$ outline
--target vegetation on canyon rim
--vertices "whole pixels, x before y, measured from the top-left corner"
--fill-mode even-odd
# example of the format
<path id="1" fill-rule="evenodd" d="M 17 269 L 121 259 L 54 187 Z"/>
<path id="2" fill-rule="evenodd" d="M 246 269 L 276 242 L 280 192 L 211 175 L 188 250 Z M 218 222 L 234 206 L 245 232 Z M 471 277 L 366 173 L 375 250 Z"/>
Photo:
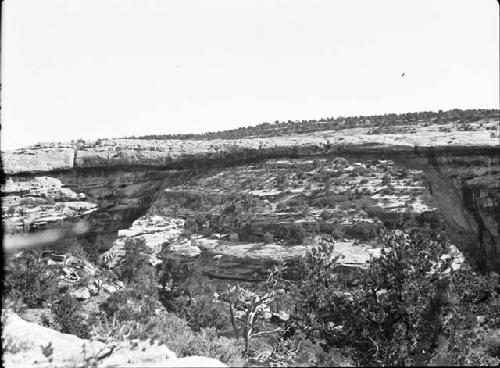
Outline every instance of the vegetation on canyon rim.
<path id="1" fill-rule="evenodd" d="M 291 120 L 271 123 L 266 122 L 257 125 L 222 131 L 199 134 L 162 134 L 127 137 L 128 138 L 151 139 L 179 139 L 183 140 L 192 139 L 234 139 L 277 136 L 298 133 L 298 134 L 326 130 L 336 130 L 360 127 L 373 127 L 372 134 L 411 133 L 412 125 L 419 121 L 433 121 L 440 124 L 459 120 L 462 125 L 461 130 L 473 130 L 468 122 L 491 117 L 498 118 L 498 110 L 474 109 L 465 110 L 455 109 L 447 111 L 407 113 L 399 114 L 390 114 L 369 116 L 335 117 L 326 117 L 318 119 L 295 121 Z M 391 128 L 398 125 L 405 125 L 407 128 Z"/>
<path id="2" fill-rule="evenodd" d="M 498 333 L 500 326 L 500 303 L 498 278 L 480 275 L 474 272 L 466 264 L 456 271 L 452 266 L 452 259 L 446 256 L 448 244 L 443 234 L 429 228 L 406 230 L 389 233 L 381 242 L 385 250 L 380 257 L 372 260 L 368 268 L 351 273 L 342 272 L 332 256 L 332 247 L 324 245 L 310 251 L 305 258 L 291 261 L 273 278 L 273 282 L 255 286 L 248 292 L 255 296 L 272 295 L 263 302 L 290 311 L 290 319 L 281 325 L 280 332 L 261 337 L 256 336 L 265 330 L 261 311 L 256 307 L 253 320 L 246 325 L 244 318 L 239 321 L 247 329 L 252 328 L 256 337 L 249 336 L 249 345 L 245 349 L 243 334 L 236 334 L 234 316 L 227 306 L 234 308 L 238 305 L 230 300 L 236 296 L 230 292 L 220 298 L 230 301 L 226 304 L 214 301 L 215 288 L 204 276 L 175 259 L 166 243 L 160 256 L 164 263 L 155 268 L 148 261 L 146 247 L 139 241 L 127 241 L 124 261 L 116 274 L 125 282 L 125 289 L 116 292 L 89 314 L 82 313 L 76 300 L 56 289 L 56 272 L 42 261 L 40 251 L 27 251 L 17 257 L 8 257 L 3 299 L 13 309 L 48 307 L 52 309 L 55 321 L 52 326 L 64 332 L 109 342 L 127 338 L 151 339 L 164 343 L 181 356 L 202 355 L 214 357 L 232 365 L 248 364 L 283 365 L 404 365 L 447 364 L 498 364 L 500 356 Z M 286 267 L 294 267 L 299 276 L 294 281 L 280 277 Z"/>

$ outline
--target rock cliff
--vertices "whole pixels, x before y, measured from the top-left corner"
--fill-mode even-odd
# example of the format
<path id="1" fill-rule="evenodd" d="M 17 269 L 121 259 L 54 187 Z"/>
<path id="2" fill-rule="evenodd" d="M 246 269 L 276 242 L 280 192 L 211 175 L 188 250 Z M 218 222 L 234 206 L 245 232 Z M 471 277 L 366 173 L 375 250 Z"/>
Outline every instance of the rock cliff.
<path id="1" fill-rule="evenodd" d="M 481 270 L 500 270 L 500 146 L 494 146 L 489 150 L 471 151 L 465 148 L 463 152 L 445 153 L 427 152 L 422 156 L 401 160 L 409 166 L 422 168 L 426 174 L 430 185 L 429 190 L 446 223 L 450 239 L 461 247 L 474 261 Z"/>
<path id="2" fill-rule="evenodd" d="M 458 130 L 452 123 L 445 131 L 440 125 L 423 124 L 410 133 L 386 134 L 374 134 L 367 128 L 359 128 L 298 134 L 288 136 L 229 140 L 154 140 L 114 139 L 86 145 L 69 144 L 34 147 L 3 153 L 3 163 L 7 181 L 4 187 L 4 224 L 9 233 L 59 226 L 61 222 L 83 219 L 90 223 L 92 230 L 79 240 L 90 246 L 105 250 L 111 247 L 119 230 L 129 228 L 135 220 L 148 212 L 157 199 L 163 196 L 166 188 L 179 188 L 208 171 L 215 176 L 226 168 L 262 163 L 270 160 L 285 161 L 290 160 L 289 173 L 300 170 L 299 160 L 347 159 L 339 178 L 349 177 L 355 162 L 366 166 L 367 162 L 388 160 L 399 172 L 409 169 L 423 171 L 423 176 L 417 180 L 425 206 L 435 206 L 445 222 L 453 242 L 473 260 L 480 269 L 500 271 L 500 152 L 498 139 L 485 128 L 498 127 L 498 121 L 484 122 L 484 128 L 466 132 Z M 278 222 L 274 209 L 267 215 L 249 219 L 250 232 L 262 236 L 266 229 L 265 225 Z M 357 222 L 372 223 L 374 217 L 387 224 L 404 210 L 381 210 L 373 209 L 372 216 Z M 363 184 L 357 182 L 342 190 L 343 182 L 335 183 L 335 194 L 346 196 L 351 189 L 363 190 Z M 227 232 L 235 225 L 230 212 L 219 218 L 219 225 Z M 54 190 L 40 190 L 40 177 L 50 178 L 46 182 L 57 181 L 59 186 Z M 407 201 L 406 194 L 397 193 L 400 208 L 419 207 L 419 201 L 401 203 L 401 198 Z M 16 205 L 27 198 L 36 198 L 36 203 L 26 203 L 26 210 L 19 214 Z M 81 208 L 69 211 L 61 203 L 82 202 Z M 391 198 L 386 198 L 376 205 L 384 209 L 391 208 Z M 374 173 L 373 187 L 381 186 L 381 173 Z M 371 224 L 363 227 L 370 234 L 377 234 L 376 225 Z M 391 190 L 400 187 L 413 187 L 411 182 L 390 185 Z M 337 163 L 331 161 L 329 171 L 338 172 Z M 253 195 L 264 200 L 265 195 L 258 195 L 259 188 L 253 188 Z M 306 221 L 289 216 L 284 222 Z M 219 194 L 230 189 L 225 182 Z M 373 198 L 384 194 L 367 192 Z M 203 192 L 201 181 L 195 189 Z M 425 199 L 427 195 L 433 196 L 430 202 Z M 264 190 L 270 198 L 273 192 Z M 379 216 L 373 215 L 374 211 L 380 211 Z M 301 178 L 306 184 L 310 178 Z M 51 221 L 39 220 L 45 216 Z M 287 196 L 293 197 L 293 189 Z M 17 186 L 25 189 L 13 190 Z"/>

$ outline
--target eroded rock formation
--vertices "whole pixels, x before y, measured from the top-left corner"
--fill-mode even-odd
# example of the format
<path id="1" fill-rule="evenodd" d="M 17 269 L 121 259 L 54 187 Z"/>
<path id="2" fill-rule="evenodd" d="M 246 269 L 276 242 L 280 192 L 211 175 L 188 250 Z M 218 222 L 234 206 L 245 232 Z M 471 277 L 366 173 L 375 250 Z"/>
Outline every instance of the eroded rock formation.
<path id="1" fill-rule="evenodd" d="M 91 231 L 80 240 L 103 250 L 110 248 L 119 230 L 128 228 L 137 219 L 148 211 L 154 201 L 165 189 L 189 182 L 193 176 L 206 170 L 261 162 L 268 159 L 315 159 L 341 157 L 363 160 L 386 159 L 394 161 L 398 167 L 423 170 L 429 183 L 428 188 L 435 204 L 446 223 L 453 242 L 472 258 L 480 269 L 500 271 L 499 215 L 500 211 L 500 152 L 497 139 L 484 130 L 465 132 L 455 130 L 443 131 L 432 125 L 426 125 L 412 134 L 370 134 L 362 128 L 318 132 L 294 136 L 232 140 L 184 141 L 107 140 L 99 145 L 68 148 L 33 148 L 4 153 L 4 169 L 9 183 L 31 183 L 42 176 L 58 179 L 66 189 L 83 194 L 85 201 L 95 206 L 90 212 L 77 212 L 62 216 L 64 220 L 82 218 L 91 223 Z M 4 225 L 12 224 L 16 215 L 26 221 L 26 216 L 15 213 L 5 217 Z M 31 193 L 12 193 L 4 190 L 3 196 L 24 198 Z M 53 207 L 53 215 L 60 215 L 60 210 Z M 53 194 L 47 193 L 44 198 L 54 198 Z M 56 222 L 44 226 L 58 226 Z M 4 214 L 10 210 L 4 207 Z M 22 228 L 29 231 L 29 225 Z"/>

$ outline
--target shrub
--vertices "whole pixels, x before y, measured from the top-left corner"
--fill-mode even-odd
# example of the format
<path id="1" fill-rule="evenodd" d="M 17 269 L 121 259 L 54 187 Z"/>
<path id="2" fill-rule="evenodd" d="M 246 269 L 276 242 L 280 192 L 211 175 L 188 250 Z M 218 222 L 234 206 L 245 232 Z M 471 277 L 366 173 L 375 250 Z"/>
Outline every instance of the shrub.
<path id="1" fill-rule="evenodd" d="M 460 270 L 453 272 L 451 276 L 450 300 L 449 305 L 445 312 L 445 322 L 443 328 L 443 334 L 447 339 L 448 347 L 444 363 L 448 365 L 498 365 L 500 361 L 500 297 L 498 291 L 500 287 L 498 279 L 495 275 L 485 276 L 473 272 L 467 265 L 463 265 Z M 481 316 L 483 322 L 479 323 L 477 317 Z"/>
<path id="2" fill-rule="evenodd" d="M 224 337 L 219 337 L 215 328 L 210 328 L 206 329 L 201 329 L 200 333 L 194 334 L 183 343 L 181 340 L 178 349 L 178 353 L 182 358 L 183 356 L 198 355 L 212 357 L 232 366 L 242 366 L 244 361 L 241 352 L 243 347 L 240 341 Z"/>
<path id="3" fill-rule="evenodd" d="M 111 316 L 115 315 L 120 321 L 131 320 L 139 320 L 146 319 L 155 314 L 155 309 L 161 308 L 161 303 L 157 300 L 155 295 L 152 295 L 139 288 L 126 288 L 126 289 L 115 292 L 104 302 L 100 304 L 100 308 L 106 315 Z"/>
<path id="4" fill-rule="evenodd" d="M 103 316 L 99 319 L 95 319 L 92 324 L 90 330 L 90 339 L 100 341 L 106 344 L 110 344 L 126 340 L 132 337 L 137 337 L 140 325 L 138 322 L 127 320 L 123 321 L 116 318 L 116 314 L 112 316 L 114 317 L 110 318 Z"/>
<path id="5" fill-rule="evenodd" d="M 230 331 L 231 325 L 230 327 L 229 317 L 224 305 L 213 301 L 214 297 L 213 294 L 202 294 L 191 299 L 191 302 L 184 307 L 180 315 L 187 320 L 191 328 L 195 331 L 199 331 L 204 328 L 214 328 L 222 333 Z"/>
<path id="6" fill-rule="evenodd" d="M 168 244 L 164 244 L 163 249 L 160 255 L 162 262 L 159 273 L 159 280 L 162 287 L 160 298 L 161 302 L 168 311 L 174 313 L 187 320 L 189 324 L 194 330 L 198 331 L 203 328 L 214 327 L 221 331 L 225 331 L 229 329 L 229 320 L 227 315 L 220 304 L 214 301 L 215 287 L 198 271 L 189 267 L 176 258 L 172 256 Z"/>
<path id="7" fill-rule="evenodd" d="M 170 244 L 167 242 L 162 244 L 162 248 L 158 256 L 158 257 L 162 262 L 158 271 L 158 280 L 163 290 L 172 293 L 180 287 L 181 283 L 193 275 L 193 271 L 185 264 L 182 263 L 178 258 L 174 256 L 170 248 Z"/>
<path id="8" fill-rule="evenodd" d="M 41 257 L 41 250 L 29 250 L 24 252 L 8 257 L 6 261 L 3 296 L 8 296 L 13 299 L 18 299 L 29 308 L 41 308 L 52 302 L 57 295 L 58 291 L 58 277 L 56 267 L 49 267 Z"/>
<path id="9" fill-rule="evenodd" d="M 100 321 L 92 326 L 92 336 L 102 341 L 119 341 L 125 339 L 133 339 L 148 340 L 166 345 L 169 349 L 173 351 L 180 357 L 195 355 L 202 355 L 217 359 L 231 366 L 239 366 L 243 365 L 242 354 L 243 347 L 241 342 L 237 340 L 223 337 L 219 337 L 214 328 L 206 329 L 201 329 L 199 333 L 193 332 L 186 321 L 171 313 L 163 312 L 158 315 L 153 316 L 141 322 L 131 321 L 120 321 L 116 319 Z"/>
<path id="10" fill-rule="evenodd" d="M 59 303 L 55 304 L 52 310 L 54 314 L 54 321 L 60 326 L 60 330 L 62 333 L 73 334 L 81 338 L 89 338 L 89 331 L 88 326 L 84 318 L 82 317 L 80 305 L 76 299 L 69 295 L 65 295 L 60 301 Z"/>
<path id="11" fill-rule="evenodd" d="M 172 312 L 188 321 L 189 324 L 193 330 L 198 331 L 203 328 L 214 327 L 222 332 L 230 330 L 229 317 L 222 304 L 214 300 L 214 296 L 216 289 L 208 279 L 199 272 L 177 262 L 165 257 L 164 263 L 170 265 L 165 266 L 164 277 L 169 279 L 169 287 L 166 286 L 162 289 L 160 298 L 167 311 Z"/>

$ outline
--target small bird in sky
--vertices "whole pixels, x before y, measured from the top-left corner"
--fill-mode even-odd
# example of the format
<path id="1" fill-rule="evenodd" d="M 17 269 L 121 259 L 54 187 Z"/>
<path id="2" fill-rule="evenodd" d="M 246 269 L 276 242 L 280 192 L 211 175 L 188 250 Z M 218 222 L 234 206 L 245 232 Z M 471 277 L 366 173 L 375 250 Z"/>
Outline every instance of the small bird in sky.
<path id="1" fill-rule="evenodd" d="M 403 72 L 401 76 L 404 77 L 405 76 L 405 72 Z"/>

